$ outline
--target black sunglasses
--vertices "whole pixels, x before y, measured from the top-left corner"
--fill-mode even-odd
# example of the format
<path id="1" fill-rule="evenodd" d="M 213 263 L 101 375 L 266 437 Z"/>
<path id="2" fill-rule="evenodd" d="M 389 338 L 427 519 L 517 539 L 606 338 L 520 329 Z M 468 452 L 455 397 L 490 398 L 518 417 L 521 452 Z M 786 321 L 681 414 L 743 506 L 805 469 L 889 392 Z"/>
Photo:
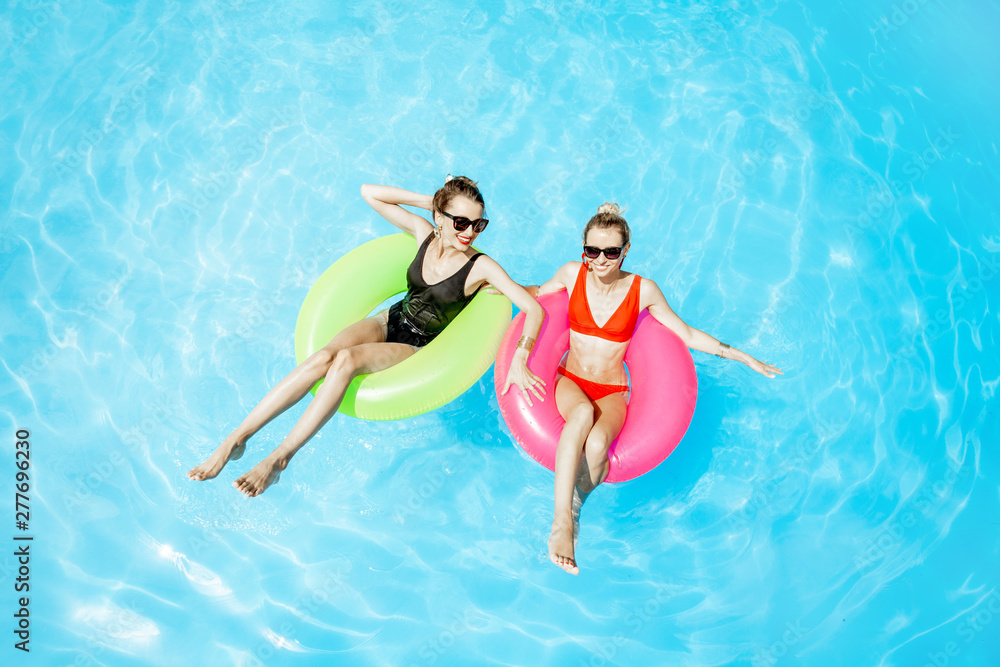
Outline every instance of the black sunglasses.
<path id="1" fill-rule="evenodd" d="M 454 216 L 442 210 L 440 213 L 452 220 L 455 229 L 459 232 L 465 231 L 470 225 L 473 226 L 474 232 L 478 234 L 485 230 L 489 222 L 489 219 L 481 218 L 475 221 L 462 216 Z"/>
<path id="2" fill-rule="evenodd" d="M 585 245 L 583 249 L 587 258 L 591 259 L 595 259 L 603 252 L 605 256 L 608 260 L 615 260 L 619 258 L 623 249 L 623 246 L 603 248 L 599 248 L 592 246 Z"/>

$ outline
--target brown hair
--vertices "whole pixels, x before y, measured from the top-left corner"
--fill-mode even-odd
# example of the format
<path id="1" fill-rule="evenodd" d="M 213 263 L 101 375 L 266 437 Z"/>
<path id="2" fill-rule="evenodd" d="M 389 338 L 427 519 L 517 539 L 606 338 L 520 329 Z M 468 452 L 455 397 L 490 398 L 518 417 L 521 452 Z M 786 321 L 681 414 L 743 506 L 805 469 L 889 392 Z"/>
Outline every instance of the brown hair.
<path id="1" fill-rule="evenodd" d="M 469 178 L 464 176 L 459 176 L 453 177 L 449 175 L 446 179 L 445 184 L 434 194 L 432 202 L 433 211 L 440 212 L 457 196 L 463 196 L 474 202 L 479 203 L 485 210 L 485 204 L 484 199 L 476 183 Z"/>
<path id="2" fill-rule="evenodd" d="M 630 230 L 627 222 L 622 215 L 623 211 L 617 203 L 608 203 L 606 202 L 599 207 L 597 212 L 587 223 L 584 229 L 583 236 L 584 244 L 586 241 L 587 235 L 591 229 L 617 229 L 620 233 L 623 239 L 622 246 L 627 245 L 630 240 Z"/>

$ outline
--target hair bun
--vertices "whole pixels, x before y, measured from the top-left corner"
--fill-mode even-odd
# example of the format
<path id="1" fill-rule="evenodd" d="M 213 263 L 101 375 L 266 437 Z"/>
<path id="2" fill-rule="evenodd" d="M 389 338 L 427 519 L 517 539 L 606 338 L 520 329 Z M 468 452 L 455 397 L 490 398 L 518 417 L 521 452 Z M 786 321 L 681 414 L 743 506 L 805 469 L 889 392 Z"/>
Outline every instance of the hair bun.
<path id="1" fill-rule="evenodd" d="M 478 189 L 478 183 L 474 181 L 470 178 L 465 176 L 453 176 L 450 174 L 448 174 L 445 180 L 446 183 L 453 181 L 457 184 L 467 186 Z"/>
<path id="2" fill-rule="evenodd" d="M 586 243 L 587 236 L 590 230 L 595 228 L 600 229 L 615 229 L 621 233 L 623 242 L 622 245 L 627 245 L 630 241 L 631 233 L 628 224 L 623 215 L 624 209 L 616 203 L 610 202 L 606 202 L 598 207 L 597 211 L 586 224 L 583 234 L 583 241 Z"/>
<path id="3" fill-rule="evenodd" d="M 465 176 L 455 176 L 448 174 L 442 187 L 436 191 L 432 199 L 432 211 L 437 212 L 443 211 L 445 206 L 456 196 L 462 196 L 481 205 L 485 210 L 485 203 L 482 194 L 479 190 L 476 182 Z"/>

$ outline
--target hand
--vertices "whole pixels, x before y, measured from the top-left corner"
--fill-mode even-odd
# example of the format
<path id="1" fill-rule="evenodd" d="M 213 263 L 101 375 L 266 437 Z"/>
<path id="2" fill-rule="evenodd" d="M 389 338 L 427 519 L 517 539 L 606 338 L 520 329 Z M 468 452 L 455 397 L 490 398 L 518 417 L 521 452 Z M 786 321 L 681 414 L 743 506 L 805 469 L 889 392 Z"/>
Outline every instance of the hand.
<path id="1" fill-rule="evenodd" d="M 543 395 L 545 391 L 545 382 L 528 369 L 525 359 L 516 353 L 508 372 L 502 394 L 506 395 L 512 385 L 516 385 L 521 391 L 529 406 L 534 406 L 529 391 L 540 401 L 544 400 Z"/>
<path id="2" fill-rule="evenodd" d="M 783 372 L 775 366 L 766 362 L 767 361 L 762 362 L 748 356 L 748 360 L 743 362 L 753 370 L 769 378 L 775 377 L 775 374 L 779 374 L 783 375 Z"/>

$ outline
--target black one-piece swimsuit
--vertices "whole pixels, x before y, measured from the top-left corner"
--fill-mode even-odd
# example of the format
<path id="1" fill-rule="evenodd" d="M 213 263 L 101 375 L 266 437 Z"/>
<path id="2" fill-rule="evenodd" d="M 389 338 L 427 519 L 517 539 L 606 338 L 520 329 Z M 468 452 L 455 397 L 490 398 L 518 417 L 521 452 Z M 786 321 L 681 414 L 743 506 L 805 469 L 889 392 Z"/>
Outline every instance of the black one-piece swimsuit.
<path id="1" fill-rule="evenodd" d="M 468 304 L 479 290 L 467 297 L 464 293 L 466 280 L 475 262 L 482 253 L 477 253 L 461 268 L 456 273 L 433 285 L 427 285 L 422 276 L 423 260 L 433 235 L 428 234 L 407 270 L 407 282 L 408 290 L 402 301 L 396 303 L 389 310 L 386 342 L 396 342 L 422 348 L 436 337 Z"/>

